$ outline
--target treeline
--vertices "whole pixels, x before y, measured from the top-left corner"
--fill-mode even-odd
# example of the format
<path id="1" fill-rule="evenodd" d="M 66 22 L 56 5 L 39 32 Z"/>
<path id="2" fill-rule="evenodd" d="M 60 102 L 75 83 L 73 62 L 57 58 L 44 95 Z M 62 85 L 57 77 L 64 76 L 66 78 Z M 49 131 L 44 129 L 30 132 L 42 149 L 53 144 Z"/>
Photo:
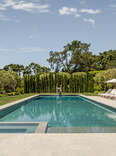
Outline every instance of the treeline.
<path id="1" fill-rule="evenodd" d="M 2 70 L 8 71 L 12 71 L 16 73 L 20 76 L 23 76 L 27 74 L 30 75 L 40 73 L 45 73 L 50 72 L 50 69 L 49 68 L 44 66 L 40 66 L 39 64 L 33 62 L 31 63 L 30 64 L 26 66 L 18 64 L 13 64 L 5 65 Z"/>
<path id="2" fill-rule="evenodd" d="M 71 74 L 63 72 L 54 73 L 56 72 L 43 73 L 34 75 L 26 75 L 22 78 L 16 73 L 12 71 L 7 71 L 1 70 L 0 73 L 0 91 L 5 93 L 16 92 L 16 94 L 29 93 L 36 93 L 34 92 L 41 93 L 55 93 L 58 87 L 60 87 L 61 88 L 63 92 L 72 93 L 94 92 L 97 92 L 107 90 L 107 89 L 112 87 L 112 84 L 107 84 L 105 83 L 106 81 L 111 79 L 116 78 L 116 67 L 115 69 L 111 69 L 102 71 L 91 71 L 87 73 L 85 72 L 76 72 Z"/>
<path id="3" fill-rule="evenodd" d="M 48 59 L 47 60 L 50 66 L 50 68 L 44 66 L 40 66 L 39 64 L 33 62 L 26 66 L 21 65 L 17 64 L 10 64 L 5 66 L 1 69 L 0 70 L 0 91 L 5 92 L 15 92 L 21 93 L 26 92 L 24 93 L 39 92 L 47 93 L 50 92 L 56 92 L 57 87 L 61 87 L 63 92 L 73 92 L 71 93 L 79 92 L 77 93 L 86 92 L 102 91 L 107 87 L 105 81 L 110 80 L 108 79 L 116 78 L 116 50 L 111 50 L 103 52 L 101 52 L 97 55 L 90 51 L 90 47 L 91 45 L 87 43 L 83 43 L 80 41 L 75 40 L 65 45 L 62 51 L 50 51 L 50 54 Z"/>
<path id="4" fill-rule="evenodd" d="M 94 75 L 98 72 L 96 71 L 91 73 L 88 73 L 88 74 L 84 72 L 80 72 L 71 74 L 62 72 L 56 73 L 47 73 L 39 75 L 40 74 L 35 75 L 31 75 L 31 76 L 28 75 L 24 77 L 24 89 L 25 93 L 30 93 L 34 92 L 43 93 L 55 93 L 58 87 L 60 87 L 62 90 L 62 92 L 72 93 L 93 92 L 94 90 Z"/>
<path id="5" fill-rule="evenodd" d="M 5 65 L 2 70 L 8 71 L 12 71 L 16 72 L 19 76 L 30 75 L 34 75 L 39 73 L 58 72 L 64 72 L 72 74 L 72 73 L 79 72 L 84 72 L 97 71 L 111 69 L 116 68 L 116 50 L 110 50 L 102 52 L 99 52 L 96 56 L 91 50 L 90 52 L 90 48 L 91 44 L 85 43 L 81 43 L 83 42 L 75 40 L 65 45 L 62 51 L 50 51 L 49 56 L 49 57 L 47 60 L 50 66 L 50 68 L 43 66 L 33 62 L 26 66 L 17 64 L 13 64 Z"/>
<path id="6" fill-rule="evenodd" d="M 75 40 L 65 45 L 62 51 L 53 51 L 51 50 L 49 54 L 49 58 L 47 60 L 50 66 L 50 68 L 43 66 L 33 62 L 26 66 L 17 64 L 13 64 L 5 65 L 2 70 L 8 71 L 12 71 L 16 72 L 19 76 L 29 75 L 33 75 L 38 74 L 52 72 L 64 72 L 72 74 L 72 73 L 79 72 L 83 72 L 98 71 L 116 68 L 116 50 L 110 50 L 102 52 L 99 52 L 96 56 L 91 50 L 90 52 L 90 48 L 91 44 L 85 43 L 80 42 L 82 41 Z"/>

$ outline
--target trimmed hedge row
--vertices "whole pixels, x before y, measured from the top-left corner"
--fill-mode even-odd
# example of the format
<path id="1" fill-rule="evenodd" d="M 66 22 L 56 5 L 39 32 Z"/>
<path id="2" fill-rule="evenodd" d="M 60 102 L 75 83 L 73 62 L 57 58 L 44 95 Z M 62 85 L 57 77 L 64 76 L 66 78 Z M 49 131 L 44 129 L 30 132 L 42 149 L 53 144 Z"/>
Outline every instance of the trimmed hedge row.
<path id="1" fill-rule="evenodd" d="M 57 87 L 61 87 L 62 88 L 62 92 L 73 93 L 91 92 L 95 91 L 94 90 L 94 77 L 96 73 L 97 72 L 91 72 L 87 73 L 83 72 L 79 72 L 71 74 L 62 72 L 58 72 L 60 73 L 48 73 L 33 75 L 26 75 L 24 78 L 24 92 L 27 93 L 31 93 L 36 92 L 41 93 L 39 92 L 46 93 L 55 93 L 57 89 Z"/>

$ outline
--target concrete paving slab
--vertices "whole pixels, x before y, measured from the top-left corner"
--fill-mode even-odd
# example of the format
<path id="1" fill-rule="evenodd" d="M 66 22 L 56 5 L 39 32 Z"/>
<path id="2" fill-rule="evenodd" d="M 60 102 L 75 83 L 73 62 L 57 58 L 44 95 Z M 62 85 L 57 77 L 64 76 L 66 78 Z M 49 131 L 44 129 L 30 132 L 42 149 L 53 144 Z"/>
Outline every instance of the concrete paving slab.
<path id="1" fill-rule="evenodd" d="M 0 135 L 0 156 L 27 156 L 25 155 L 32 156 L 99 156 L 115 156 L 116 154 L 116 134 L 25 134 L 19 135 L 13 134 L 15 135 Z"/>

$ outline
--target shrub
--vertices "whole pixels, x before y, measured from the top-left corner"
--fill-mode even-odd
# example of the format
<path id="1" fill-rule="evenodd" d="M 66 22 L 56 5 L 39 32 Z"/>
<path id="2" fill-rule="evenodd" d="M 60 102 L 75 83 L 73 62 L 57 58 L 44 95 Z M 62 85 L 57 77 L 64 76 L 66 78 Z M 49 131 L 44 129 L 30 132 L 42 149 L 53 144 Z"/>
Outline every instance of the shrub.
<path id="1" fill-rule="evenodd" d="M 102 90 L 102 86 L 99 84 L 100 85 L 95 85 L 94 88 L 95 91 L 101 91 Z"/>
<path id="2" fill-rule="evenodd" d="M 3 94 L 0 94 L 0 97 L 3 97 Z"/>
<path id="3" fill-rule="evenodd" d="M 16 90 L 16 94 L 19 95 L 20 94 L 24 94 L 24 88 L 19 88 L 19 86 Z"/>
<path id="4" fill-rule="evenodd" d="M 15 96 L 16 94 L 16 92 L 12 92 L 7 94 L 9 95 L 7 96 Z"/>
<path id="5" fill-rule="evenodd" d="M 98 95 L 99 91 L 95 91 L 94 94 Z"/>

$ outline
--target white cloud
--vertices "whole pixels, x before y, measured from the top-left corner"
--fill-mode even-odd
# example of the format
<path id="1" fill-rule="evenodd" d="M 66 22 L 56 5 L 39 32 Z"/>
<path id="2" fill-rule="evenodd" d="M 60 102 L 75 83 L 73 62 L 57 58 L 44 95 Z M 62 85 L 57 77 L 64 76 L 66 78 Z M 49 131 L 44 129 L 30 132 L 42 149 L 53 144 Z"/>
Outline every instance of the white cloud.
<path id="1" fill-rule="evenodd" d="M 82 19 L 85 21 L 83 22 L 88 22 L 92 24 L 93 25 L 95 25 L 95 20 L 91 18 L 87 19 L 87 18 Z"/>
<path id="2" fill-rule="evenodd" d="M 0 21 L 12 21 L 18 23 L 21 21 L 16 18 L 18 17 L 13 16 L 10 18 L 2 13 L 0 13 Z"/>
<path id="3" fill-rule="evenodd" d="M 75 8 L 61 7 L 63 8 L 59 9 L 59 13 L 62 15 L 68 15 L 77 13 L 77 9 Z"/>
<path id="4" fill-rule="evenodd" d="M 101 13 L 101 11 L 97 9 L 96 10 L 90 9 L 82 9 L 81 8 L 80 13 L 83 13 L 93 14 L 97 14 Z"/>
<path id="5" fill-rule="evenodd" d="M 28 48 L 17 48 L 15 49 L 16 48 L 12 49 L 8 48 L 10 49 L 4 48 L 0 48 L 0 53 L 6 52 L 5 53 L 10 52 L 13 53 L 11 52 L 15 53 L 13 52 L 18 53 L 22 53 L 20 52 L 24 53 L 23 52 L 27 53 L 30 52 L 28 53 L 33 52 L 42 52 L 46 51 L 46 49 L 39 47 L 32 47 Z"/>
<path id="6" fill-rule="evenodd" d="M 45 49 L 38 47 L 34 47 L 30 48 L 21 48 L 20 50 L 24 52 L 44 52 L 45 50 Z"/>
<path id="7" fill-rule="evenodd" d="M 76 17 L 77 17 L 81 16 L 78 14 L 77 8 L 71 8 L 67 7 L 63 7 L 60 9 L 59 10 L 60 15 L 72 15 Z"/>
<path id="8" fill-rule="evenodd" d="M 0 14 L 0 21 L 9 21 L 10 19 L 6 16 L 2 14 Z"/>
<path id="9" fill-rule="evenodd" d="M 27 12 L 38 11 L 41 13 L 44 13 L 49 12 L 49 5 L 47 4 L 41 5 L 43 4 L 31 2 L 26 2 L 22 0 L 21 1 L 17 1 L 17 2 L 13 0 L 5 0 L 3 1 L 5 2 L 0 4 L 0 8 L 1 10 L 5 10 L 9 7 L 15 10 L 22 10 Z"/>
<path id="10" fill-rule="evenodd" d="M 17 3 L 12 0 L 4 0 L 4 4 L 2 4 L 6 7 L 12 6 L 16 4 Z"/>
<path id="11" fill-rule="evenodd" d="M 0 11 L 2 11 L 6 10 L 6 7 L 1 4 L 0 5 Z"/>
<path id="12" fill-rule="evenodd" d="M 44 12 L 48 12 L 48 8 L 49 6 L 47 5 L 43 5 L 32 3 L 33 2 L 27 3 L 23 1 L 19 2 L 19 3 L 12 6 L 13 9 L 20 10 L 28 11 L 29 12 L 35 10 L 35 9 L 42 13 Z"/>
<path id="13" fill-rule="evenodd" d="M 80 15 L 84 22 L 86 22 L 91 23 L 94 27 L 95 25 L 95 19 L 91 18 L 82 18 L 84 17 L 79 14 L 80 13 L 84 13 L 93 14 L 97 14 L 101 12 L 101 11 L 97 9 L 98 10 L 88 9 L 81 9 L 79 12 L 77 8 L 61 7 L 63 8 L 59 9 L 59 14 L 62 15 L 73 15 L 75 17 L 79 17 Z"/>

